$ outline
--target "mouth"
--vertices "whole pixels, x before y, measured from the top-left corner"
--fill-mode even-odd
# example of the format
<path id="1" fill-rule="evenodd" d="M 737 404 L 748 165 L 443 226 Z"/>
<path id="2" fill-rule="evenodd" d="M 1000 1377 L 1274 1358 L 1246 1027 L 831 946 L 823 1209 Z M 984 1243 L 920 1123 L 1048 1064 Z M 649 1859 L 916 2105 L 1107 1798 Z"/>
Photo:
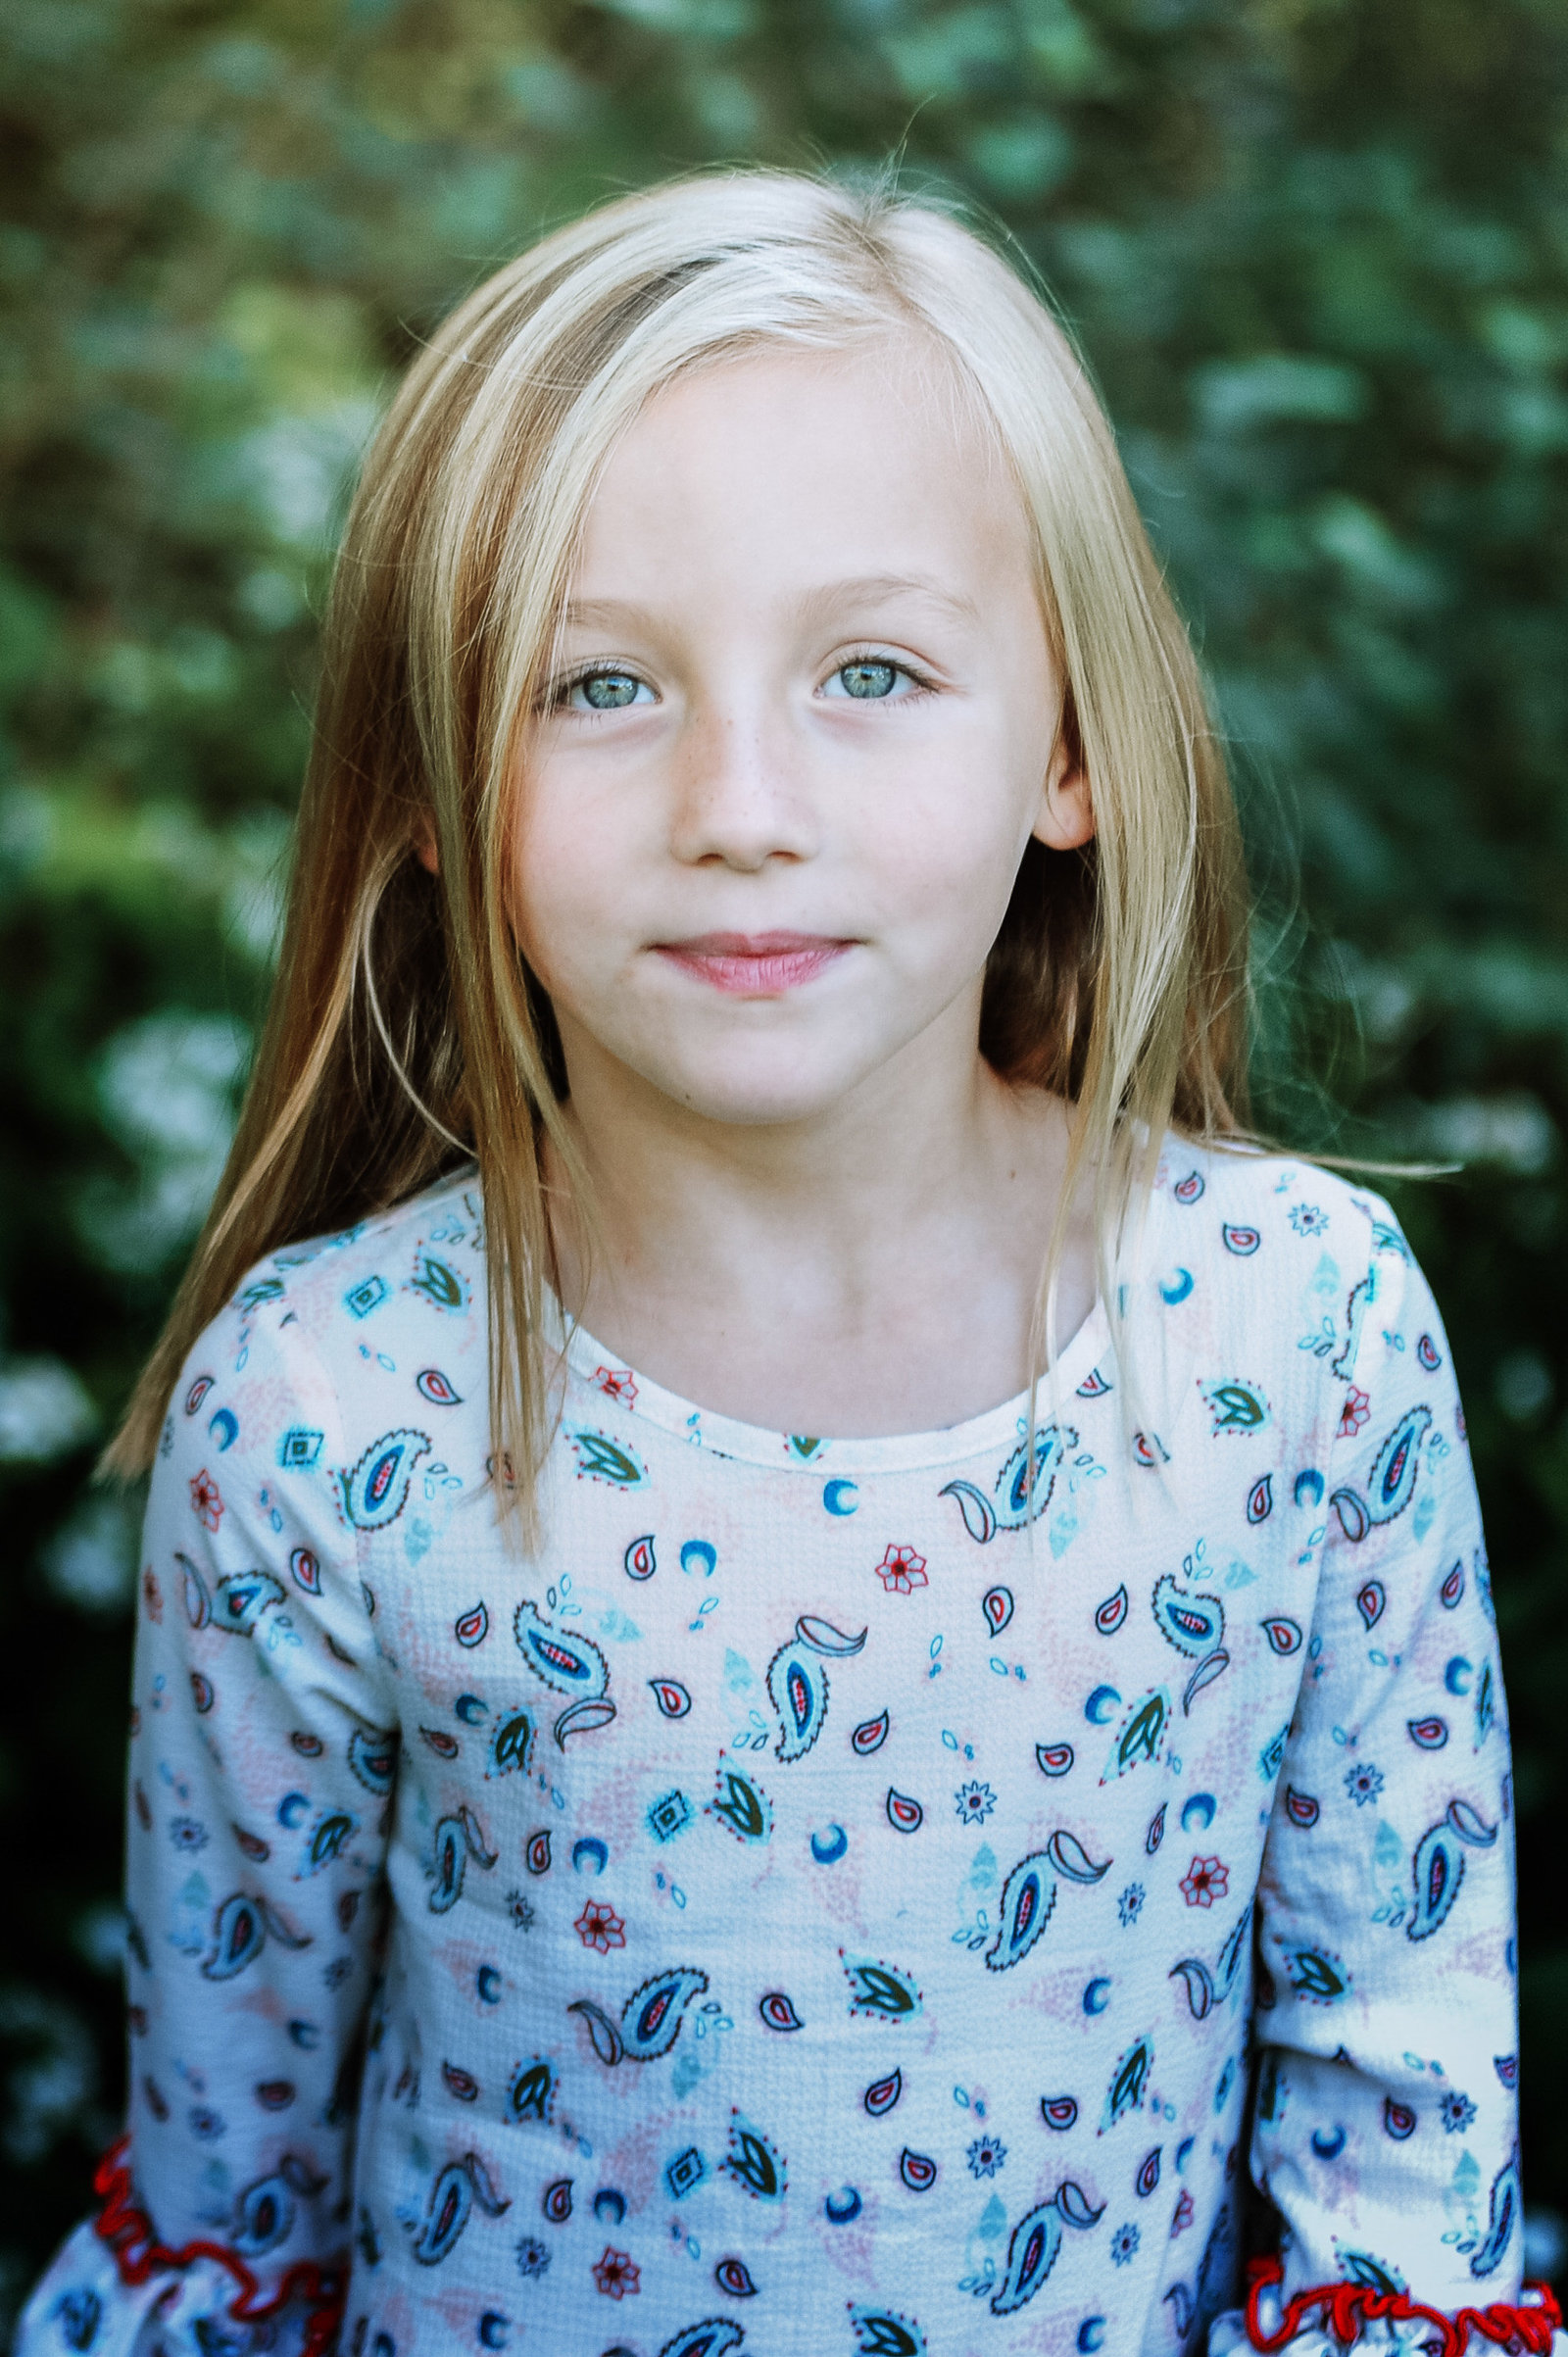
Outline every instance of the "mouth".
<path id="1" fill-rule="evenodd" d="M 756 998 L 777 998 L 812 980 L 856 945 L 847 939 L 779 931 L 755 935 L 712 933 L 679 942 L 656 944 L 657 954 L 709 986 L 728 995 Z"/>

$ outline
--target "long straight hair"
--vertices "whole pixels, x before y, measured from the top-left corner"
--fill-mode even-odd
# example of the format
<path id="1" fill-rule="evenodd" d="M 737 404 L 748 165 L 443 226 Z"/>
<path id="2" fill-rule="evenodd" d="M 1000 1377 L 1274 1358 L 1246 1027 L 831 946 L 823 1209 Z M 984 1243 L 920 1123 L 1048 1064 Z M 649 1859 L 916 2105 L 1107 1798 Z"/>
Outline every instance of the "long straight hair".
<path id="1" fill-rule="evenodd" d="M 1034 287 L 950 208 L 880 185 L 858 191 L 804 174 L 747 170 L 679 179 L 608 205 L 533 247 L 462 303 L 414 365 L 373 442 L 346 528 L 325 624 L 322 674 L 278 974 L 235 1140 L 203 1235 L 104 1465 L 128 1477 L 150 1465 L 176 1375 L 190 1347 L 259 1257 L 391 1205 L 464 1159 L 477 1161 L 486 1215 L 494 1461 L 527 1527 L 551 1420 L 544 1311 L 554 1259 L 542 1172 L 547 1142 L 591 1225 L 583 1173 L 562 1108 L 565 1082 L 551 1007 L 520 955 L 507 915 L 507 849 L 525 725 L 545 680 L 587 509 L 611 452 L 653 394 L 685 371 L 772 346 L 830 353 L 902 337 L 941 351 L 1004 457 L 1032 526 L 1042 614 L 1066 689 L 1064 718 L 1091 783 L 1097 834 L 1082 854 L 1027 849 L 984 979 L 980 1049 L 1004 1079 L 1056 1093 L 1074 1108 L 1068 1178 L 1036 1306 L 1036 1371 L 1053 1350 L 1054 1278 L 1075 1188 L 1091 1178 L 1102 1289 L 1168 1128 L 1215 1142 L 1240 1131 L 1248 1033 L 1245 882 L 1234 808 L 1192 651 L 1146 537 L 1103 414 L 1070 339 Z M 416 854 L 433 837 L 434 876 Z"/>

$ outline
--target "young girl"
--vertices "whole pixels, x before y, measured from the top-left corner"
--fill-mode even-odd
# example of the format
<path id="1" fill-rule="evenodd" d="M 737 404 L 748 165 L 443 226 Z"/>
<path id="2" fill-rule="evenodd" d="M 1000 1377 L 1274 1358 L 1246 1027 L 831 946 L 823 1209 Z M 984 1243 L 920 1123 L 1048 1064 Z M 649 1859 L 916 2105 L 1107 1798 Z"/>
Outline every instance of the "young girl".
<path id="1" fill-rule="evenodd" d="M 1554 2306 L 1521 2302 L 1510 1799 L 1496 1644 L 1462 1421 L 1440 1319 L 1388 1207 L 1336 1177 L 1244 1144 L 1245 927 L 1233 815 L 1194 669 L 1084 372 L 1034 292 L 940 209 L 751 172 L 655 189 L 549 238 L 466 302 L 416 365 L 372 451 L 339 568 L 288 933 L 271 1018 L 221 1196 L 113 1459 L 151 1473 L 129 1766 L 131 2123 L 22 2326 L 24 2357 L 47 2353 L 541 2350 L 566 2357 L 1002 2357 L 1378 2344 L 1550 2348 Z"/>

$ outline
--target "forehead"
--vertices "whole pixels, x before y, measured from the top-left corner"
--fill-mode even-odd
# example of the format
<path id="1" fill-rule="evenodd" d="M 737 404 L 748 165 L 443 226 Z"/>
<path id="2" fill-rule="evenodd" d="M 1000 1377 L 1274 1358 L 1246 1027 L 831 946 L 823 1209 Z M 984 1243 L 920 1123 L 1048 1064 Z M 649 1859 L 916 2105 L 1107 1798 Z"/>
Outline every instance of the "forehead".
<path id="1" fill-rule="evenodd" d="M 1032 573 L 1032 541 L 1021 498 L 987 411 L 954 356 L 936 338 L 909 329 L 834 352 L 768 346 L 694 368 L 655 393 L 612 452 L 588 510 L 576 587 L 579 597 L 611 591 L 606 575 L 661 577 L 671 591 L 696 569 L 784 567 L 793 575 L 917 570 L 951 575 L 968 591 L 999 571 Z"/>

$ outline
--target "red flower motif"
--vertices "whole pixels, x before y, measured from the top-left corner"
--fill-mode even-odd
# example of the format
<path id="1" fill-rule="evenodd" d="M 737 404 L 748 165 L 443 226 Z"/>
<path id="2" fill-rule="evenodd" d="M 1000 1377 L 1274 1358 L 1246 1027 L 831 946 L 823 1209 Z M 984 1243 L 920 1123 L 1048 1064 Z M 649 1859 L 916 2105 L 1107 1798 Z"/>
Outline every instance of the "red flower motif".
<path id="1" fill-rule="evenodd" d="M 595 1383 L 606 1396 L 630 1407 L 634 1406 L 637 1394 L 637 1387 L 631 1371 L 601 1366 L 596 1370 Z"/>
<path id="2" fill-rule="evenodd" d="M 1184 2187 L 1177 2203 L 1170 2232 L 1172 2238 L 1193 2226 L 1195 2214 L 1195 2206 L 1190 2191 Z"/>
<path id="3" fill-rule="evenodd" d="M 1339 1436 L 1347 1438 L 1356 1435 L 1367 1422 L 1370 1410 L 1369 1395 L 1363 1390 L 1353 1385 L 1348 1390 L 1343 1408 L 1339 1426 Z"/>
<path id="4" fill-rule="evenodd" d="M 1228 1890 L 1228 1869 L 1218 1857 L 1195 1857 L 1180 1886 L 1189 1906 L 1211 1907 L 1216 1898 L 1224 1897 Z"/>
<path id="5" fill-rule="evenodd" d="M 218 1485 L 204 1467 L 188 1484 L 193 1507 L 198 1518 L 211 1533 L 218 1530 L 224 1508 Z"/>
<path id="6" fill-rule="evenodd" d="M 603 1953 L 625 1947 L 624 1923 L 609 1905 L 599 1900 L 589 1900 L 574 1926 L 584 1945 Z"/>
<path id="7" fill-rule="evenodd" d="M 888 1594 L 909 1595 L 914 1589 L 927 1587 L 926 1559 L 907 1547 L 890 1545 L 877 1570 Z"/>
<path id="8" fill-rule="evenodd" d="M 640 2271 L 629 2255 L 607 2245 L 602 2258 L 594 2264 L 592 2270 L 599 2292 L 617 2301 L 640 2292 Z"/>

